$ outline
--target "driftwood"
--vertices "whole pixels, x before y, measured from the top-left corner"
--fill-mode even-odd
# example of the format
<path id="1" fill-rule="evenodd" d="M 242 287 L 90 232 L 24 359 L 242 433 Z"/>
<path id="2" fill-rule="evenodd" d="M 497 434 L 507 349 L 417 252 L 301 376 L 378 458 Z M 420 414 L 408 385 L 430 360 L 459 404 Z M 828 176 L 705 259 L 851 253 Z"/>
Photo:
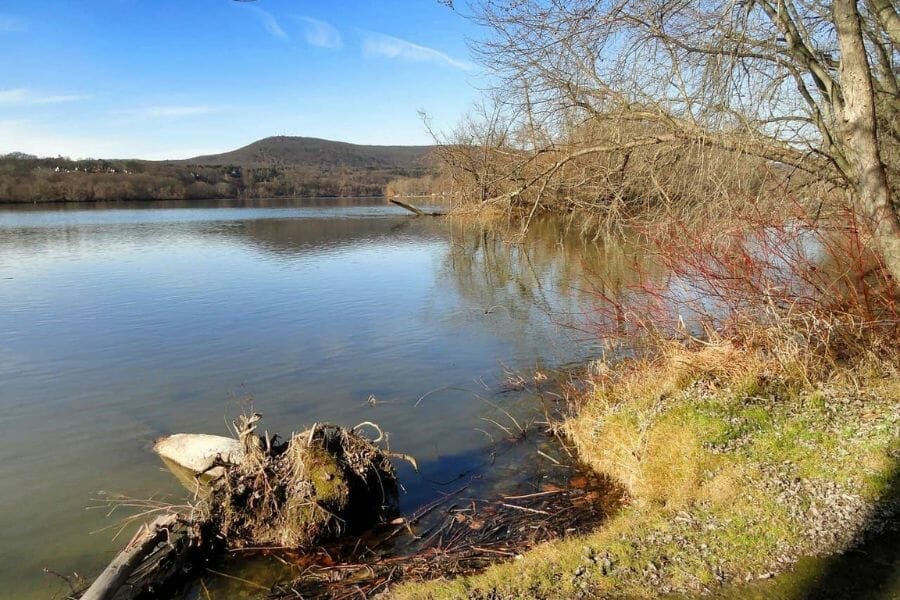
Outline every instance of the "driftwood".
<path id="1" fill-rule="evenodd" d="M 438 212 L 427 212 L 413 205 L 397 199 L 393 198 L 388 201 L 394 204 L 403 208 L 411 212 L 417 216 L 443 216 L 444 213 Z"/>
<path id="2" fill-rule="evenodd" d="M 154 551 L 159 544 L 167 539 L 171 529 L 179 522 L 176 514 L 169 514 L 157 518 L 150 523 L 142 526 L 132 539 L 83 594 L 80 600 L 111 600 L 119 591 L 142 561 Z"/>

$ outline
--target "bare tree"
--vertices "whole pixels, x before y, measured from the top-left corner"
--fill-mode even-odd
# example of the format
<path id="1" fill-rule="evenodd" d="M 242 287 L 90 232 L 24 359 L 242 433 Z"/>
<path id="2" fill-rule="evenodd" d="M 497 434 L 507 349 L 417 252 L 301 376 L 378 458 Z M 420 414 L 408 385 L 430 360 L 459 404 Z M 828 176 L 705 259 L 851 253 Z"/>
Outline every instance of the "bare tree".
<path id="1" fill-rule="evenodd" d="M 484 64 L 494 71 L 506 105 L 518 104 L 522 125 L 535 132 L 537 121 L 544 137 L 553 141 L 520 146 L 533 163 L 537 155 L 552 154 L 531 177 L 518 176 L 519 184 L 503 194 L 509 199 L 537 187 L 542 195 L 549 180 L 588 155 L 607 153 L 613 148 L 640 151 L 656 147 L 707 148 L 778 163 L 845 187 L 852 193 L 857 212 L 865 218 L 890 274 L 900 284 L 900 223 L 895 197 L 900 171 L 900 91 L 896 70 L 900 57 L 900 18 L 892 0 L 593 0 L 482 0 L 474 6 L 475 18 L 492 32 L 477 49 Z M 594 145 L 569 143 L 587 124 L 607 132 L 629 126 L 632 137 Z"/>

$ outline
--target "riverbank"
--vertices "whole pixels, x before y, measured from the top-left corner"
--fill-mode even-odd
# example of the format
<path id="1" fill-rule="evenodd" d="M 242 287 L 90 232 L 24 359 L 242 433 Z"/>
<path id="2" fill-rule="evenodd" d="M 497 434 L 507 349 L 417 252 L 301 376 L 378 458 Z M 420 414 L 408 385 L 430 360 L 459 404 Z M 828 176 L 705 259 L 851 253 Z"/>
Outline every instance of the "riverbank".
<path id="1" fill-rule="evenodd" d="M 596 363 L 584 379 L 589 384 L 563 428 L 582 459 L 597 471 L 618 480 L 630 493 L 631 503 L 595 533 L 548 544 L 473 577 L 403 586 L 396 591 L 397 598 L 502 598 L 653 597 L 663 594 L 707 594 L 727 584 L 768 579 L 791 568 L 801 557 L 833 554 L 847 549 L 889 526 L 900 501 L 897 482 L 898 432 L 900 425 L 900 383 L 897 352 L 888 345 L 815 373 L 808 358 L 800 347 L 736 346 L 724 341 L 690 347 L 671 343 L 651 359 L 616 364 Z"/>

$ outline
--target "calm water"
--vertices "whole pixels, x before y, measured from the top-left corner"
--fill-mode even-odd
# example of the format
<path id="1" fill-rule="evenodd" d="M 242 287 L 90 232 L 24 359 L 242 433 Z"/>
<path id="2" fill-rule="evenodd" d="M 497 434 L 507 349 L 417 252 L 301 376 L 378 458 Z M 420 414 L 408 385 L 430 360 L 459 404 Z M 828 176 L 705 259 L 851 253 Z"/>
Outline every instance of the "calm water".
<path id="1" fill-rule="evenodd" d="M 503 235 L 441 219 L 412 219 L 400 210 L 374 201 L 179 205 L 20 207 L 0 211 L 0 469 L 0 597 L 45 598 L 65 588 L 41 568 L 94 575 L 123 541 L 112 541 L 113 531 L 93 532 L 116 522 L 102 510 L 85 510 L 102 492 L 142 497 L 184 494 L 150 450 L 155 437 L 181 431 L 226 434 L 225 421 L 237 415 L 250 395 L 267 428 L 285 435 L 318 420 L 350 425 L 373 419 L 389 432 L 392 448 L 415 455 L 422 469 L 420 475 L 403 466 L 404 508 L 417 507 L 459 474 L 483 464 L 490 449 L 482 417 L 498 414 L 475 394 L 508 404 L 528 402 L 521 394 L 501 394 L 509 369 L 528 373 L 586 357 L 596 351 L 581 332 L 569 328 L 588 303 L 581 291 L 583 271 L 618 264 L 599 249 L 586 253 L 551 227 L 538 227 L 523 246 L 508 245 Z M 532 453 L 530 467 L 543 460 Z M 433 391 L 415 408 L 416 399 Z"/>

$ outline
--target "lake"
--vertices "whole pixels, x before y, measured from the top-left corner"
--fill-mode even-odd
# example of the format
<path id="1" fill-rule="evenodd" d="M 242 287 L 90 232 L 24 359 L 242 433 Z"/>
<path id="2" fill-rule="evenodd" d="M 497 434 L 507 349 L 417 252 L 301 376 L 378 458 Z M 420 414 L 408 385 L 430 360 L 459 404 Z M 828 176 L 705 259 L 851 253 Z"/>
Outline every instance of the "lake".
<path id="1" fill-rule="evenodd" d="M 585 276 L 599 269 L 624 271 L 628 256 L 620 250 L 585 245 L 552 223 L 537 223 L 523 244 L 509 244 L 509 231 L 441 218 L 417 218 L 380 200 L 284 201 L 21 206 L 0 208 L 0 526 L 0 596 L 12 598 L 45 598 L 66 590 L 59 579 L 42 571 L 45 567 L 61 573 L 96 574 L 125 540 L 112 540 L 119 514 L 88 508 L 109 495 L 182 498 L 186 494 L 150 450 L 156 437 L 176 432 L 227 434 L 227 423 L 249 405 L 264 415 L 263 427 L 284 436 L 320 421 L 351 426 L 370 419 L 390 433 L 391 448 L 417 457 L 420 473 L 400 464 L 403 511 L 418 507 L 465 475 L 485 470 L 496 430 L 483 418 L 504 418 L 485 398 L 521 415 L 535 410 L 535 395 L 518 389 L 515 379 L 582 360 L 601 351 L 582 328 L 592 300 Z M 554 470 L 534 449 L 479 478 L 482 491 L 513 488 Z"/>

